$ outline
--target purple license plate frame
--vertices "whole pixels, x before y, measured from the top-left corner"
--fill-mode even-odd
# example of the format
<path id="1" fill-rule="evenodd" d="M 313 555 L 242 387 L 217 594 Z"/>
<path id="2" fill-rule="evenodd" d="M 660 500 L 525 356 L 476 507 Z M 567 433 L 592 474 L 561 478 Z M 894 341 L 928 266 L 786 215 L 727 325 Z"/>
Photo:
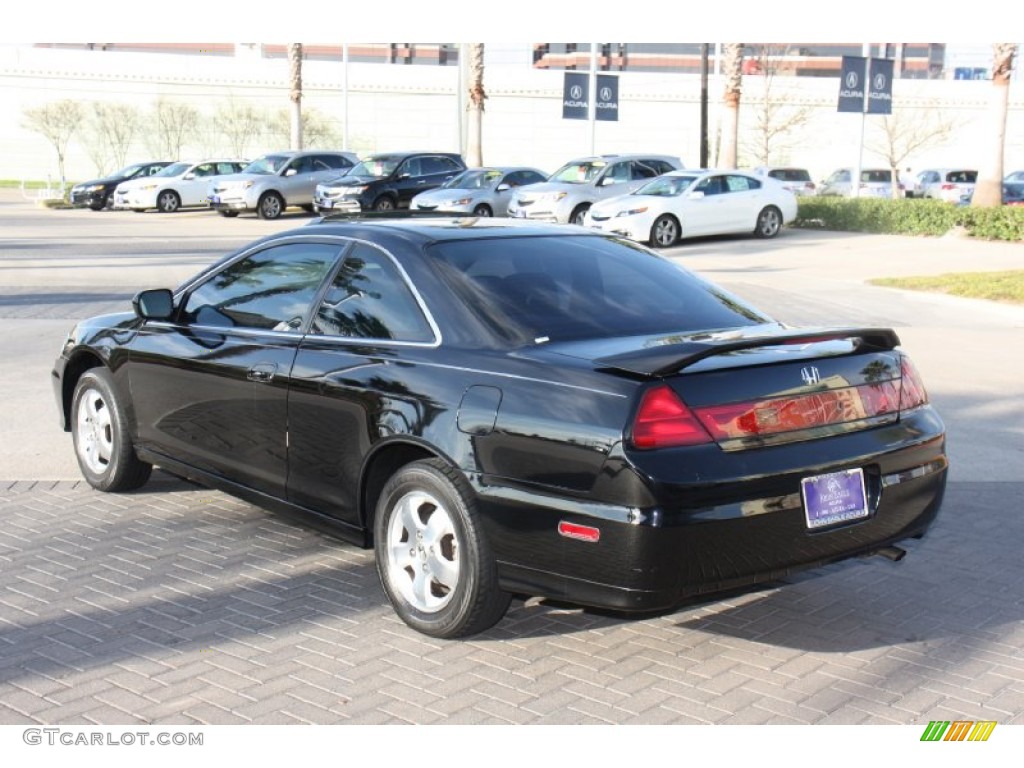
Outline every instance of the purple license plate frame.
<path id="1" fill-rule="evenodd" d="M 816 530 L 859 520 L 869 516 L 864 475 L 862 468 L 856 468 L 801 479 L 801 488 L 806 522 L 808 530 Z"/>

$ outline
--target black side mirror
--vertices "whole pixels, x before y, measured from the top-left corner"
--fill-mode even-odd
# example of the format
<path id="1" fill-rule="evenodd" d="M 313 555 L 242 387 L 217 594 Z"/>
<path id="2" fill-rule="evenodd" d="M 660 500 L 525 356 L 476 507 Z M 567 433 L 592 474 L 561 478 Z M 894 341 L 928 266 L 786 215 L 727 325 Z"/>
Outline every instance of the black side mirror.
<path id="1" fill-rule="evenodd" d="M 135 314 L 143 320 L 169 320 L 174 312 L 173 293 L 168 289 L 153 289 L 140 292 L 133 298 L 132 303 Z"/>

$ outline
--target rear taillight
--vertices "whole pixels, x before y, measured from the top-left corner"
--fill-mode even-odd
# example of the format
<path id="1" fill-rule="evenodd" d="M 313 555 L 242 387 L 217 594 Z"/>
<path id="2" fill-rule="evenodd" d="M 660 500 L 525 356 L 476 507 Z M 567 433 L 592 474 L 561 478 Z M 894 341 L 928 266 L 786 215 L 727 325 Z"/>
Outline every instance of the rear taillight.
<path id="1" fill-rule="evenodd" d="M 906 411 L 928 403 L 928 397 L 919 373 L 909 358 L 904 356 L 901 363 L 901 370 L 902 382 L 900 398 L 900 411 Z"/>
<path id="2" fill-rule="evenodd" d="M 693 413 L 668 385 L 660 385 L 645 391 L 632 426 L 631 442 L 635 448 L 648 449 L 703 444 L 712 442 L 711 437 L 703 427 Z"/>
<path id="3" fill-rule="evenodd" d="M 942 184 L 941 189 L 944 190 L 951 190 L 956 189 L 956 185 L 949 183 L 944 183 L 946 184 Z"/>

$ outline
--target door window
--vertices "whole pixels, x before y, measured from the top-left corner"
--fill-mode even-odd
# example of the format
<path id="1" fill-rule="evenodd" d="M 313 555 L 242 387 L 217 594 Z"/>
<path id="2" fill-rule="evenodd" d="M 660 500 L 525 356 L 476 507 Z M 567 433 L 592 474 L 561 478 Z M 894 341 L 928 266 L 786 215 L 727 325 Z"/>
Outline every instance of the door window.
<path id="1" fill-rule="evenodd" d="M 277 245 L 258 252 L 230 264 L 189 294 L 182 311 L 181 319 L 183 323 L 207 326 L 298 332 L 308 314 L 317 291 L 339 255 L 339 246 L 317 243 Z"/>
<path id="2" fill-rule="evenodd" d="M 377 249 L 364 244 L 356 244 L 345 260 L 318 308 L 310 329 L 310 333 L 354 338 L 418 342 L 433 342 L 434 335 L 416 300 L 401 273 L 389 257 Z"/>

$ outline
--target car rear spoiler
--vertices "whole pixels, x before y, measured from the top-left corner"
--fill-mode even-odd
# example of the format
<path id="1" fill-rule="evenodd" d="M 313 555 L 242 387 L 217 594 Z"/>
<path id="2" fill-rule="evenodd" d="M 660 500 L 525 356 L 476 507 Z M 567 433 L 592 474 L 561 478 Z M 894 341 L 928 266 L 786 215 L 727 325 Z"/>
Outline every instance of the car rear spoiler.
<path id="1" fill-rule="evenodd" d="M 664 376 L 674 374 L 699 361 L 709 357 L 741 350 L 772 346 L 805 344 L 843 339 L 857 339 L 858 347 L 867 347 L 880 351 L 891 350 L 901 344 L 897 334 L 890 328 L 848 328 L 826 329 L 796 329 L 763 335 L 726 339 L 691 340 L 658 346 L 600 358 L 594 361 L 598 368 L 613 369 L 646 376 Z"/>

